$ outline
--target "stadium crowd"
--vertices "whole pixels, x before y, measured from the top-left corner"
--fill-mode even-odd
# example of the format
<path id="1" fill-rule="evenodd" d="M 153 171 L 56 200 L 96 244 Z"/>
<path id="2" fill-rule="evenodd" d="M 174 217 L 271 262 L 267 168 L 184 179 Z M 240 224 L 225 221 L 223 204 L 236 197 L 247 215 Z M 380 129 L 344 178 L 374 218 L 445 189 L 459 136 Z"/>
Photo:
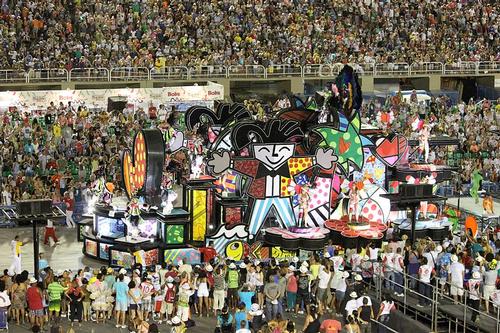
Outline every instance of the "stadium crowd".
<path id="1" fill-rule="evenodd" d="M 306 1 L 290 0 L 225 0 L 200 3 L 186 0 L 136 0 L 112 1 L 92 0 L 18 1 L 2 0 L 0 10 L 0 43 L 4 51 L 0 55 L 0 68 L 11 69 L 76 68 L 147 67 L 162 70 L 167 66 L 181 65 L 194 66 L 211 64 L 222 65 L 242 65 L 305 64 L 347 62 L 360 63 L 391 63 L 402 62 L 413 63 L 435 61 L 454 64 L 465 61 L 500 61 L 499 17 L 495 0 L 472 1 L 468 0 L 425 1 L 407 0 L 378 1 L 372 0 L 336 1 L 310 0 Z"/>
<path id="2" fill-rule="evenodd" d="M 376 126 L 397 131 L 404 134 L 407 138 L 418 139 L 418 131 L 414 124 L 420 119 L 424 119 L 431 127 L 431 136 L 446 136 L 459 139 L 459 146 L 438 147 L 432 150 L 429 155 L 429 162 L 438 165 L 447 165 L 460 167 L 463 184 L 469 183 L 474 169 L 478 169 L 485 180 L 496 184 L 499 180 L 500 170 L 500 143 L 498 134 L 500 118 L 500 99 L 493 103 L 488 100 L 482 100 L 476 101 L 471 99 L 468 103 L 461 101 L 457 104 L 453 104 L 447 95 L 433 96 L 428 103 L 421 103 L 405 100 L 398 95 L 386 99 L 384 103 L 378 101 L 374 99 L 364 104 L 362 113 L 365 120 Z"/>
<path id="3" fill-rule="evenodd" d="M 500 241 L 493 231 L 476 240 L 469 236 L 451 236 L 440 244 L 428 239 L 420 239 L 411 244 L 404 235 L 400 240 L 390 233 L 381 247 L 372 243 L 360 248 L 346 249 L 331 245 L 301 261 L 296 257 L 277 260 L 253 260 L 246 258 L 238 262 L 218 256 L 215 251 L 206 253 L 201 264 L 192 265 L 179 262 L 150 267 L 135 266 L 132 270 L 104 267 L 94 270 L 87 267 L 77 270 L 53 271 L 45 258 L 40 261 L 41 274 L 38 280 L 30 276 L 26 270 L 16 276 L 6 269 L 0 279 L 0 307 L 8 307 L 12 322 L 23 326 L 28 319 L 31 326 L 41 328 L 59 324 L 63 320 L 69 320 L 71 325 L 88 321 L 112 324 L 119 328 L 128 328 L 130 332 L 148 333 L 169 330 L 174 333 L 180 333 L 195 325 L 197 319 L 206 316 L 216 320 L 216 332 L 307 333 L 372 332 L 372 319 L 387 326 L 395 313 L 396 303 L 403 300 L 403 286 L 408 285 L 407 296 L 417 298 L 419 308 L 431 304 L 433 292 L 438 292 L 441 302 L 445 295 L 451 303 L 462 302 L 465 296 L 472 309 L 472 320 L 477 321 L 484 316 L 498 311 L 500 304 L 499 276 L 500 270 Z M 370 297 L 370 290 L 381 290 L 384 299 L 379 303 Z M 385 327 L 378 325 L 378 332 L 385 332 Z"/>

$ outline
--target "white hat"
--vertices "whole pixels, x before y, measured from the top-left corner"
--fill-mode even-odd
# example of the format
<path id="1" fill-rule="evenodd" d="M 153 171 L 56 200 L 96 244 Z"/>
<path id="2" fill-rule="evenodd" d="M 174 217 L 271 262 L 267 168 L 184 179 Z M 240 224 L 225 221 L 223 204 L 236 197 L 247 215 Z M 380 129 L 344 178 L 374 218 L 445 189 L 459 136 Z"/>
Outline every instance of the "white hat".
<path id="1" fill-rule="evenodd" d="M 230 269 L 236 269 L 236 265 L 233 263 L 232 262 L 229 266 Z"/>
<path id="2" fill-rule="evenodd" d="M 253 316 L 258 316 L 263 314 L 263 312 L 260 308 L 258 304 L 255 303 L 251 305 L 251 310 L 249 312 L 250 315 Z"/>
<path id="3" fill-rule="evenodd" d="M 178 323 L 179 325 L 181 321 L 179 317 L 178 316 L 174 316 L 172 319 L 172 324 L 177 325 Z"/>
<path id="4" fill-rule="evenodd" d="M 297 263 L 299 260 L 299 258 L 295 256 L 295 257 L 292 258 L 292 262 L 293 262 Z"/>
<path id="5" fill-rule="evenodd" d="M 343 272 L 342 276 L 343 278 L 347 278 L 351 275 L 347 272 Z"/>
<path id="6" fill-rule="evenodd" d="M 239 268 L 244 269 L 247 267 L 245 263 L 243 262 L 241 262 L 239 266 Z"/>
<path id="7" fill-rule="evenodd" d="M 307 261 L 303 261 L 305 262 L 302 262 L 302 266 L 307 267 L 305 268 L 309 267 L 309 263 L 308 265 Z"/>
<path id="8" fill-rule="evenodd" d="M 288 270 L 293 271 L 291 272 L 295 271 L 295 267 L 291 265 L 291 266 L 288 267 Z"/>
<path id="9" fill-rule="evenodd" d="M 190 287 L 189 283 L 184 283 L 182 286 L 183 289 L 188 290 L 190 289 Z"/>
<path id="10" fill-rule="evenodd" d="M 184 264 L 182 260 L 179 260 L 178 263 L 179 267 L 180 266 Z"/>
<path id="11" fill-rule="evenodd" d="M 454 254 L 454 255 L 451 256 L 451 261 L 454 262 L 458 262 L 458 256 Z"/>
<path id="12" fill-rule="evenodd" d="M 308 270 L 307 267 L 303 266 L 301 266 L 299 270 L 301 273 L 307 273 Z"/>
<path id="13" fill-rule="evenodd" d="M 330 258 L 331 256 L 329 252 L 325 252 L 324 254 L 324 258 Z"/>
<path id="14" fill-rule="evenodd" d="M 443 247 L 440 245 L 439 244 L 436 248 L 436 251 L 437 253 L 441 253 L 443 251 Z"/>
<path id="15" fill-rule="evenodd" d="M 121 268 L 119 271 L 119 274 L 127 274 L 127 270 L 125 268 Z"/>
<path id="16" fill-rule="evenodd" d="M 168 283 L 172 283 L 174 280 L 175 279 L 171 276 L 168 276 L 166 280 Z"/>
<path id="17" fill-rule="evenodd" d="M 255 260 L 254 263 L 255 266 L 258 266 L 261 262 L 259 260 Z"/>
<path id="18" fill-rule="evenodd" d="M 210 264 L 205 267 L 205 268 L 207 272 L 212 272 L 213 270 L 213 268 Z"/>
<path id="19" fill-rule="evenodd" d="M 478 271 L 474 271 L 476 272 L 473 272 L 472 277 L 475 279 L 480 279 L 480 277 L 481 277 L 479 272 Z"/>
<path id="20" fill-rule="evenodd" d="M 355 280 L 358 281 L 362 281 L 362 276 L 358 274 L 355 275 Z"/>
<path id="21" fill-rule="evenodd" d="M 449 247 L 450 243 L 449 241 L 445 241 L 443 244 L 443 249 L 447 249 Z"/>
<path id="22" fill-rule="evenodd" d="M 351 292 L 349 296 L 352 298 L 357 298 L 358 296 L 356 292 L 354 291 L 352 292 Z"/>
<path id="23" fill-rule="evenodd" d="M 56 274 L 56 276 L 60 276 L 63 275 L 64 272 L 62 270 L 58 270 Z"/>
<path id="24" fill-rule="evenodd" d="M 198 269 L 202 267 L 199 265 L 195 265 L 195 268 L 199 268 Z"/>
<path id="25" fill-rule="evenodd" d="M 29 281 L 29 284 L 33 284 L 38 282 L 36 278 L 32 277 L 31 277 Z"/>
<path id="26" fill-rule="evenodd" d="M 140 271 L 137 269 L 136 268 L 133 272 L 138 275 L 140 275 Z"/>

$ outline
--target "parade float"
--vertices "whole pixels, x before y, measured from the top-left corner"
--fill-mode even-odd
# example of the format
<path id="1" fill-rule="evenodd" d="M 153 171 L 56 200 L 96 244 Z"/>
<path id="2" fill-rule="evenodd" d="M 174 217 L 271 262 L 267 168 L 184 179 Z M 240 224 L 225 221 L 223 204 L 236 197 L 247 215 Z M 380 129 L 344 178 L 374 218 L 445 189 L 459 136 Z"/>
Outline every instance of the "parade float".
<path id="1" fill-rule="evenodd" d="M 92 225 L 87 227 L 82 237 L 86 255 L 108 261 L 112 266 L 132 266 L 138 263 L 148 266 L 162 262 L 175 263 L 181 260 L 187 263 L 196 263 L 203 259 L 203 248 L 209 246 L 219 254 L 237 261 L 249 257 L 260 259 L 294 257 L 301 251 L 321 251 L 329 242 L 346 247 L 360 247 L 372 242 L 381 242 L 390 223 L 399 221 L 401 231 L 407 223 L 413 236 L 416 229 L 415 216 L 422 200 L 438 200 L 430 186 L 431 195 L 419 199 L 417 191 L 412 194 L 410 175 L 427 176 L 426 181 L 436 181 L 429 178 L 437 170 L 429 163 L 418 165 L 409 162 L 413 142 L 396 132 L 362 124 L 360 111 L 362 102 L 361 89 L 357 76 L 351 67 L 345 66 L 335 81 L 328 84 L 325 89 L 304 101 L 295 96 L 288 96 L 283 109 L 269 113 L 253 115 L 243 104 L 216 102 L 213 107 L 202 105 L 190 107 L 183 115 L 183 126 L 143 130 L 137 133 L 131 150 L 125 151 L 122 158 L 123 184 L 127 197 L 109 199 L 111 184 L 96 182 L 97 201 L 92 212 Z M 446 170 L 437 175 L 438 180 L 450 178 Z M 410 207 L 402 202 L 409 199 L 419 203 Z M 413 172 L 402 180 L 400 174 L 408 171 Z M 426 137 L 432 144 L 433 140 L 429 132 Z M 425 230 L 432 228 L 420 223 Z"/>

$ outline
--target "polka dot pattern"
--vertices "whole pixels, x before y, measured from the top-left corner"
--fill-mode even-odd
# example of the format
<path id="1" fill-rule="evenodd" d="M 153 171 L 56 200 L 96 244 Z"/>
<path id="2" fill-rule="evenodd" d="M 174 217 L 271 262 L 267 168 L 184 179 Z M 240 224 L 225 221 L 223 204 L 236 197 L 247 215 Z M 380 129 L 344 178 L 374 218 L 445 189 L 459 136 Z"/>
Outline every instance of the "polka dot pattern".
<path id="1" fill-rule="evenodd" d="M 124 163 L 127 165 L 124 169 L 124 177 L 129 180 L 125 182 L 127 186 L 126 187 L 130 195 L 134 192 L 142 189 L 144 185 L 146 174 L 146 168 L 147 158 L 145 140 L 143 133 L 139 132 L 136 136 L 134 142 L 133 154 L 133 158 L 127 153 L 124 157 Z"/>

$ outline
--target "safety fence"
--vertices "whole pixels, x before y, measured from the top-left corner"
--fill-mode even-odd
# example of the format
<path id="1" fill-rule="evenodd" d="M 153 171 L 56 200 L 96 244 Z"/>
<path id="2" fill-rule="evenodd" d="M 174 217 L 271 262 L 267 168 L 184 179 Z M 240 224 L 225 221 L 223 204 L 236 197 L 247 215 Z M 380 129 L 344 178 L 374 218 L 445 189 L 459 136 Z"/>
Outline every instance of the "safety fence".
<path id="1" fill-rule="evenodd" d="M 75 68 L 71 69 L 59 68 L 21 70 L 15 69 L 6 69 L 0 70 L 0 82 L 5 83 L 82 82 L 96 81 L 101 82 L 159 80 L 177 80 L 218 79 L 222 78 L 231 79 L 265 79 L 299 77 L 303 78 L 334 77 L 340 72 L 344 65 L 343 63 L 334 63 L 332 64 L 272 64 L 267 66 L 259 65 L 228 65 L 172 66 L 151 68 L 143 67 L 84 68 Z M 500 73 L 500 61 L 495 61 L 483 62 L 457 62 L 444 64 L 439 62 L 402 63 L 349 63 L 361 77 L 416 77 L 424 75 L 466 76 L 471 75 L 484 75 Z"/>
<path id="2" fill-rule="evenodd" d="M 417 321 L 427 321 L 430 325 L 430 330 L 436 332 L 444 326 L 448 325 L 448 332 L 459 332 L 478 331 L 500 333 L 500 310 L 497 306 L 490 303 L 490 310 L 496 308 L 496 315 L 484 312 L 477 306 L 473 307 L 469 290 L 464 288 L 464 285 L 458 285 L 435 278 L 433 284 L 420 281 L 416 276 L 412 276 L 402 272 L 386 272 L 373 275 L 373 285 L 377 299 L 382 300 L 384 294 L 400 291 L 393 298 L 398 305 L 398 309 L 406 315 L 413 317 Z M 455 299 L 449 296 L 451 289 L 460 296 Z M 485 301 L 481 292 L 479 304 L 483 304 Z M 476 322 L 471 319 L 477 317 Z"/>

